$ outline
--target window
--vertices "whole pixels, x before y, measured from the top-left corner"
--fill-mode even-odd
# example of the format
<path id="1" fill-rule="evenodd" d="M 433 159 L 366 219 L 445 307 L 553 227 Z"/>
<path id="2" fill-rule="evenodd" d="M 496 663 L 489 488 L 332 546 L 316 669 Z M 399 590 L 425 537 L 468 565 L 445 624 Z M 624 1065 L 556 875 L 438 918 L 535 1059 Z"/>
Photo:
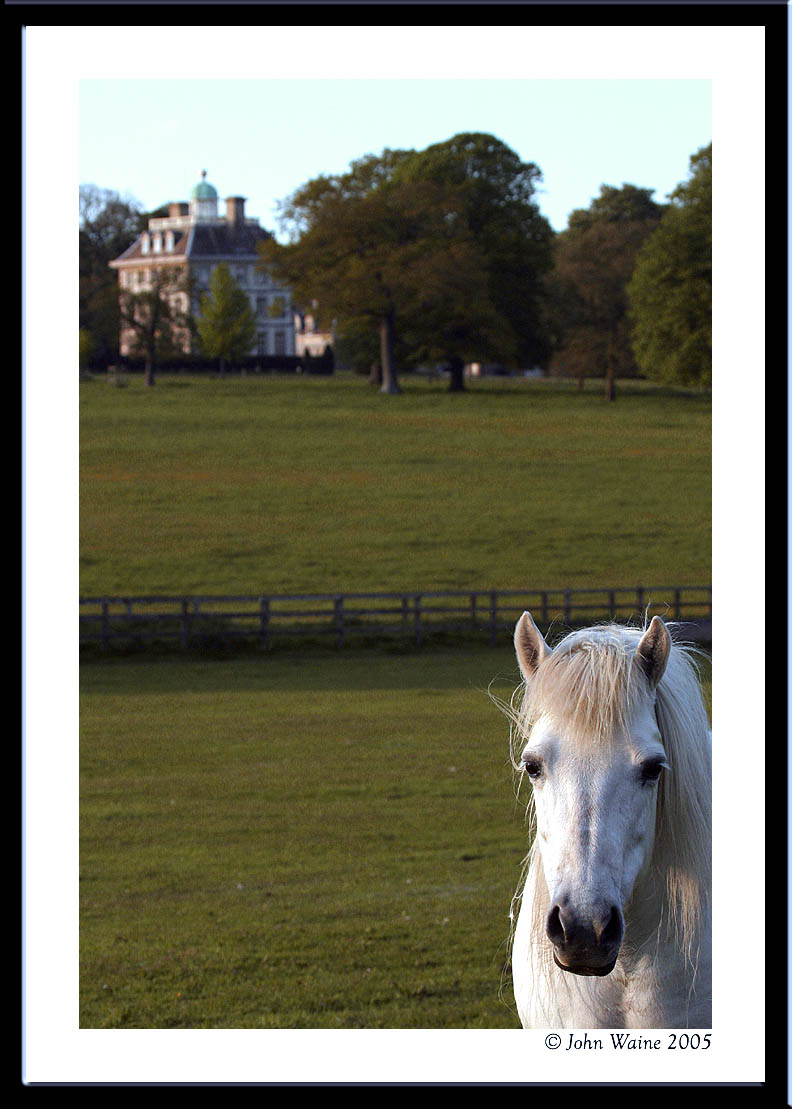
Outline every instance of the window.
<path id="1" fill-rule="evenodd" d="M 267 297 L 258 296 L 256 300 L 256 308 L 257 316 L 262 319 L 267 318 L 267 312 L 268 302 Z"/>
<path id="2" fill-rule="evenodd" d="M 279 330 L 274 333 L 275 354 L 285 354 L 286 350 L 286 337 L 284 332 Z"/>
<path id="3" fill-rule="evenodd" d="M 174 248 L 174 232 L 170 230 L 166 232 L 165 241 L 165 248 L 167 252 L 172 252 Z"/>
<path id="4" fill-rule="evenodd" d="M 161 252 L 162 248 L 162 237 L 160 233 L 156 233 L 153 238 L 153 249 L 155 253 Z"/>
<path id="5" fill-rule="evenodd" d="M 257 351 L 258 355 L 267 355 L 268 353 L 267 332 L 262 331 L 258 332 L 257 341 Z"/>
<path id="6" fill-rule="evenodd" d="M 141 244 L 141 250 L 143 254 L 149 253 L 151 242 L 150 237 L 148 233 L 144 233 L 142 237 Z"/>

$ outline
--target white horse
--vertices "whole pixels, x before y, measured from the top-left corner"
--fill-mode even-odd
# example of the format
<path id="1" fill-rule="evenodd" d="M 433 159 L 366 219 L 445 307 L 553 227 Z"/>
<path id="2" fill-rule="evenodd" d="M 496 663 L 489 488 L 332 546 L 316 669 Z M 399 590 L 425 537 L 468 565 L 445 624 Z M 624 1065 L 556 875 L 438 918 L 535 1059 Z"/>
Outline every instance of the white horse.
<path id="1" fill-rule="evenodd" d="M 516 1006 L 524 1028 L 703 1028 L 711 1026 L 711 733 L 690 651 L 672 641 L 664 622 L 656 616 L 645 631 L 610 625 L 573 632 L 551 650 L 527 611 L 516 626 L 515 647 L 524 682 L 518 704 L 512 707 L 512 762 L 533 784 L 528 808 L 535 835 L 513 904 L 512 971 Z"/>

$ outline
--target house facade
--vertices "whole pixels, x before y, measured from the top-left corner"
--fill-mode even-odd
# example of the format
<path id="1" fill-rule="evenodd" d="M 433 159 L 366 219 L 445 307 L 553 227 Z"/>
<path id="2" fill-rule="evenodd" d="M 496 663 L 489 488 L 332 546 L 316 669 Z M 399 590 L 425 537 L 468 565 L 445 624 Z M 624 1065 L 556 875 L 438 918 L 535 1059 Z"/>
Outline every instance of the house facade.
<path id="1" fill-rule="evenodd" d="M 158 275 L 166 274 L 178 279 L 169 295 L 180 312 L 194 317 L 200 314 L 200 298 L 208 290 L 211 273 L 217 264 L 226 263 L 238 284 L 249 298 L 256 320 L 256 343 L 250 355 L 295 355 L 294 311 L 290 292 L 256 268 L 259 261 L 258 244 L 272 236 L 256 220 L 245 216 L 245 197 L 227 196 L 224 215 L 218 215 L 218 194 L 203 172 L 201 180 L 192 190 L 189 202 L 170 202 L 168 216 L 149 219 L 147 228 L 129 248 L 108 264 L 118 273 L 119 292 L 140 293 L 155 287 Z M 134 352 L 134 332 L 121 324 L 120 353 L 126 357 Z M 173 336 L 184 353 L 194 353 L 194 339 L 186 327 Z"/>
<path id="2" fill-rule="evenodd" d="M 295 343 L 295 353 L 299 356 L 307 354 L 312 357 L 319 357 L 324 354 L 326 347 L 335 348 L 335 319 L 331 329 L 321 329 L 312 312 L 304 312 L 298 308 L 294 313 Z"/>

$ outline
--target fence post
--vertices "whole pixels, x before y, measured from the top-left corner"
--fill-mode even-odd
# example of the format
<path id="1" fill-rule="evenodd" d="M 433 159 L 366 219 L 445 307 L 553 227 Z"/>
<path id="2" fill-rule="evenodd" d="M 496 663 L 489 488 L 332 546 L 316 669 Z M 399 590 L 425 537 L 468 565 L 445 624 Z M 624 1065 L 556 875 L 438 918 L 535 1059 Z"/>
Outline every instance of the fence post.
<path id="1" fill-rule="evenodd" d="M 260 608 L 260 631 L 259 635 L 260 641 L 260 645 L 264 648 L 269 647 L 269 634 L 270 604 L 269 597 L 263 596 L 259 598 Z"/>
<path id="2" fill-rule="evenodd" d="M 611 620 L 615 619 L 616 615 L 615 590 L 608 590 L 609 615 Z"/>
<path id="3" fill-rule="evenodd" d="M 109 606 L 107 600 L 103 598 L 102 605 L 102 639 L 104 649 L 109 649 L 109 638 L 110 634 L 109 627 Z"/>
<path id="4" fill-rule="evenodd" d="M 492 590 L 490 594 L 489 625 L 490 623 L 490 646 L 495 647 L 497 644 L 497 591 Z"/>
<path id="5" fill-rule="evenodd" d="M 471 629 L 474 633 L 476 629 L 476 614 L 477 596 L 475 592 L 470 594 Z"/>
<path id="6" fill-rule="evenodd" d="M 543 624 L 546 626 L 549 620 L 548 613 L 548 595 L 547 591 L 542 591 L 541 596 L 541 616 Z"/>
<path id="7" fill-rule="evenodd" d="M 637 610 L 639 615 L 641 615 L 643 611 L 644 605 L 644 588 L 639 585 L 636 592 L 637 600 Z"/>
<path id="8" fill-rule="evenodd" d="M 567 587 L 564 591 L 564 620 L 565 624 L 569 625 L 571 621 L 571 591 Z"/>
<path id="9" fill-rule="evenodd" d="M 334 617 L 338 635 L 337 644 L 340 649 L 344 644 L 344 630 L 343 595 L 336 595 L 334 603 Z"/>
<path id="10" fill-rule="evenodd" d="M 675 620 L 679 621 L 681 618 L 681 592 L 679 588 L 674 589 L 675 615 Z"/>
<path id="11" fill-rule="evenodd" d="M 181 625 L 181 645 L 184 650 L 189 646 L 190 627 L 189 606 L 189 601 L 185 598 L 182 602 Z"/>
<path id="12" fill-rule="evenodd" d="M 421 646 L 422 640 L 421 611 L 421 595 L 417 593 L 414 597 L 414 622 L 415 642 L 417 646 Z"/>

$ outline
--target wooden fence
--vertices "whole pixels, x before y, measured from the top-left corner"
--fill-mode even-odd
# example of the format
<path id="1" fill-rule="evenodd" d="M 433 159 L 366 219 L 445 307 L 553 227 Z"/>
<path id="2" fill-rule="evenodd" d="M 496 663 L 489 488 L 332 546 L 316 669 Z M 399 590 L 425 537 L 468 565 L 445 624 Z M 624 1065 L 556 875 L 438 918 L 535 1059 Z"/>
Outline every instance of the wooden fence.
<path id="1" fill-rule="evenodd" d="M 512 636 L 514 624 L 524 610 L 529 609 L 540 627 L 561 629 L 609 619 L 617 621 L 640 620 L 655 614 L 683 623 L 685 637 L 706 642 L 711 628 L 712 598 L 710 585 L 600 589 L 513 590 L 298 594 L 243 596 L 155 596 L 80 598 L 80 645 L 141 647 L 164 643 L 177 644 L 184 650 L 247 641 L 268 650 L 276 642 L 286 645 L 303 637 L 333 642 L 340 648 L 354 639 L 406 639 L 419 647 L 430 638 L 487 640 L 492 647 Z"/>

